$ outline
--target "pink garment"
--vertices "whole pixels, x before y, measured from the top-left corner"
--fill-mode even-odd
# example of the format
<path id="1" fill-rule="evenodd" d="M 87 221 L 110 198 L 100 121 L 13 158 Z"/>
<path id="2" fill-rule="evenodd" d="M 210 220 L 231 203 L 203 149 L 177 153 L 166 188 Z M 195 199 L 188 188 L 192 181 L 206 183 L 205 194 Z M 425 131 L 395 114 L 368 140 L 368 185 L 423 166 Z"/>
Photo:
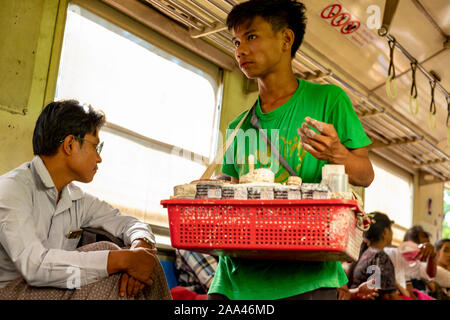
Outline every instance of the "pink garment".
<path id="1" fill-rule="evenodd" d="M 417 300 L 436 300 L 436 299 L 427 295 L 416 289 L 413 289 L 414 292 L 417 297 Z"/>
<path id="2" fill-rule="evenodd" d="M 436 299 L 427 295 L 416 289 L 413 289 L 414 294 L 417 296 L 417 299 L 415 299 L 401 295 L 401 298 L 404 300 L 436 300 Z"/>

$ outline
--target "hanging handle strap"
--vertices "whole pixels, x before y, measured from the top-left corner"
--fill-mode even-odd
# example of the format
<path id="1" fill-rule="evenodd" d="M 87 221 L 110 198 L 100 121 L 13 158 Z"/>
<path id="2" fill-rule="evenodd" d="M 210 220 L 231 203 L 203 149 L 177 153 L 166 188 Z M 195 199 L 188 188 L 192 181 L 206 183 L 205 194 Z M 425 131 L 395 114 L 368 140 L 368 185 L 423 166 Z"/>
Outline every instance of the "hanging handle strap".
<path id="1" fill-rule="evenodd" d="M 394 40 L 388 40 L 388 44 L 390 49 L 390 62 L 388 72 L 388 77 L 386 81 L 386 92 L 389 98 L 396 98 L 397 94 L 397 90 L 395 78 L 396 78 L 395 68 L 394 61 L 394 54 L 396 42 L 395 38 L 392 39 Z"/>
<path id="2" fill-rule="evenodd" d="M 450 97 L 447 97 L 447 105 L 448 103 L 447 107 L 448 113 L 446 123 L 447 127 L 449 127 L 450 113 Z"/>
<path id="3" fill-rule="evenodd" d="M 435 93 L 436 81 L 434 80 L 430 80 L 431 92 L 430 114 L 430 127 L 431 129 L 435 129 L 436 127 L 436 110 L 435 97 Z"/>
<path id="4" fill-rule="evenodd" d="M 208 165 L 207 169 L 204 172 L 200 178 L 200 180 L 209 179 L 216 169 L 221 160 L 222 160 L 225 153 L 233 141 L 238 131 L 242 125 L 245 120 L 248 116 L 252 109 L 254 109 L 256 105 L 256 101 L 252 108 L 250 108 L 238 124 L 232 133 L 228 138 L 224 146 L 217 154 L 212 163 Z"/>
<path id="5" fill-rule="evenodd" d="M 410 110 L 413 115 L 417 115 L 417 114 L 419 110 L 418 101 L 417 96 L 418 98 L 418 92 L 416 82 L 416 77 L 417 63 L 418 62 L 415 61 L 411 62 L 412 78 L 412 84 L 410 94 L 409 104 Z M 415 102 L 415 109 L 413 109 L 413 102 Z"/>
<path id="6" fill-rule="evenodd" d="M 284 158 L 279 152 L 278 148 L 274 145 L 268 137 L 265 131 L 261 128 L 258 117 L 257 118 L 256 112 L 256 108 L 253 108 L 252 112 L 251 123 L 252 125 L 258 129 L 261 135 L 269 146 L 270 146 L 272 152 L 276 157 L 281 164 L 287 169 L 291 176 L 298 176 L 298 175 L 290 166 Z"/>
<path id="7" fill-rule="evenodd" d="M 446 99 L 447 103 L 447 107 L 448 113 L 446 122 L 447 130 L 447 141 L 450 142 L 450 128 L 449 124 L 450 116 L 450 97 L 447 97 Z"/>

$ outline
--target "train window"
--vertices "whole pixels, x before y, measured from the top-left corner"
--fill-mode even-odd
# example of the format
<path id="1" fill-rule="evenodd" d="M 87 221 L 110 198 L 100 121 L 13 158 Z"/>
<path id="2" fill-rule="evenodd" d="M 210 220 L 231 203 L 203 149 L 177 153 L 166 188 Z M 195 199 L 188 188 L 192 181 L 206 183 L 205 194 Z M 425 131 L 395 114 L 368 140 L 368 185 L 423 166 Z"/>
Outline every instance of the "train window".
<path id="1" fill-rule="evenodd" d="M 83 185 L 84 189 L 117 206 L 127 213 L 152 224 L 167 225 L 165 211 L 160 204 L 160 200 L 168 198 L 173 192 L 173 186 L 198 179 L 205 169 L 205 164 L 213 155 L 217 138 L 219 115 L 218 109 L 220 93 L 220 71 L 218 67 L 212 68 L 210 63 L 205 61 L 205 67 L 201 69 L 201 63 L 190 64 L 181 57 L 170 54 L 149 41 L 145 40 L 78 6 L 69 5 L 55 99 L 75 98 L 105 112 L 108 123 L 99 136 L 105 143 L 102 154 L 103 161 L 93 182 Z"/>
<path id="2" fill-rule="evenodd" d="M 412 226 L 413 210 L 413 180 L 411 175 L 403 170 L 376 158 L 371 158 L 372 163 L 376 177 L 370 186 L 365 189 L 365 202 L 364 206 L 366 212 L 379 211 L 386 213 L 397 224 L 403 227 L 408 228 Z"/>

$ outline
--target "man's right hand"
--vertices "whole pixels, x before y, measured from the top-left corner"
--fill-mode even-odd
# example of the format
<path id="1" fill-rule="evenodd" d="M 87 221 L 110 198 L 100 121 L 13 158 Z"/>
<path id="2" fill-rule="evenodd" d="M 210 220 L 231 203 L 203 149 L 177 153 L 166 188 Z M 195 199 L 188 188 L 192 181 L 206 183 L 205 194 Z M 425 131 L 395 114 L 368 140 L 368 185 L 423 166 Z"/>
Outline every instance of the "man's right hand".
<path id="1" fill-rule="evenodd" d="M 157 262 L 156 254 L 157 250 L 156 249 L 136 248 L 135 249 L 113 250 L 109 252 L 107 267 L 108 274 L 112 274 L 120 272 L 126 273 L 127 276 L 123 275 L 121 279 L 120 290 L 121 297 L 127 292 L 129 295 L 133 295 L 143 289 L 142 284 L 151 286 L 153 283 L 153 279 L 154 269 Z"/>

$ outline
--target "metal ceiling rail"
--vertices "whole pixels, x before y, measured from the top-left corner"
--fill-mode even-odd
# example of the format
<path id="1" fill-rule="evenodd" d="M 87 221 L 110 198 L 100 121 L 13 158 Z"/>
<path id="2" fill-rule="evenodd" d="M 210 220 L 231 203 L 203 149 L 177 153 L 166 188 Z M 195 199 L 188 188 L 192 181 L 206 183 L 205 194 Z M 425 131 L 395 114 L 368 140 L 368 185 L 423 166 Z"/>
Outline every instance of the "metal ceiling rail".
<path id="1" fill-rule="evenodd" d="M 398 41 L 397 42 L 391 34 L 387 34 L 386 36 L 389 41 L 394 41 L 395 45 L 412 63 L 416 63 L 417 67 L 430 82 L 434 82 L 436 83 L 436 87 L 440 89 L 440 90 L 444 95 L 447 100 L 447 102 L 450 98 L 450 96 L 446 89 L 442 86 L 438 80 L 434 77 L 426 70 L 423 67 Z"/>
<path id="2" fill-rule="evenodd" d="M 335 74 L 331 74 L 329 78 L 332 78 L 362 100 L 376 109 L 381 114 L 385 115 L 398 124 L 407 131 L 411 134 L 418 139 L 424 139 L 423 137 L 405 125 L 399 120 L 385 109 L 377 104 L 360 92 L 354 88 Z M 328 69 L 324 67 L 318 62 L 300 50 L 297 53 L 308 61 L 316 67 L 320 69 L 326 73 Z M 330 82 L 326 78 L 325 81 Z"/>
<path id="3" fill-rule="evenodd" d="M 191 5 L 192 5 L 198 9 L 203 12 L 211 18 L 216 20 L 220 22 L 221 23 L 225 24 L 225 21 L 220 17 L 207 8 L 203 6 L 195 0 L 190 0 Z"/>

